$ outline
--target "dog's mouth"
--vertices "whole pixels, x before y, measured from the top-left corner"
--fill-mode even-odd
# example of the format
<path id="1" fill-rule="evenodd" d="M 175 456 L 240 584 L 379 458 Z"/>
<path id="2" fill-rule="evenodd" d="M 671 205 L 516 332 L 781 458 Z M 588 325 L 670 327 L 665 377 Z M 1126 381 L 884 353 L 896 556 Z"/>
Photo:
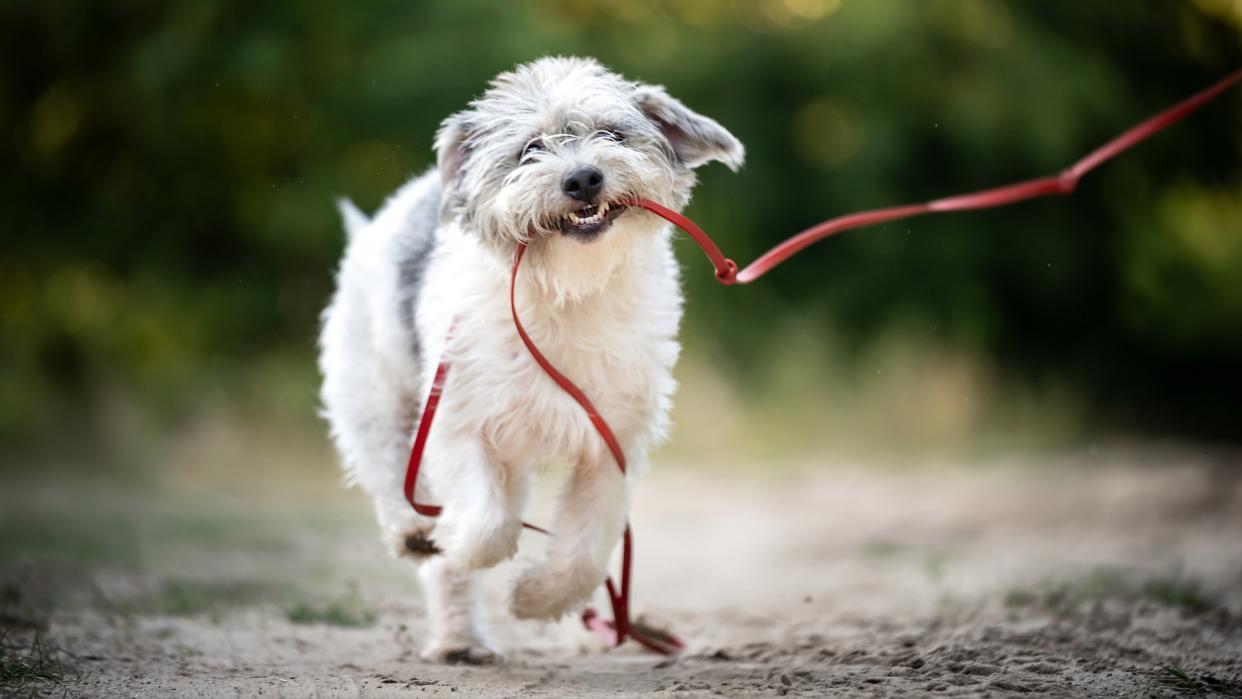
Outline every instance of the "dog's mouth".
<path id="1" fill-rule="evenodd" d="M 563 216 L 560 221 L 560 230 L 564 234 L 588 240 L 595 238 L 601 233 L 619 216 L 626 210 L 627 206 L 619 201 L 603 202 L 597 205 L 589 205 L 570 212 Z"/>

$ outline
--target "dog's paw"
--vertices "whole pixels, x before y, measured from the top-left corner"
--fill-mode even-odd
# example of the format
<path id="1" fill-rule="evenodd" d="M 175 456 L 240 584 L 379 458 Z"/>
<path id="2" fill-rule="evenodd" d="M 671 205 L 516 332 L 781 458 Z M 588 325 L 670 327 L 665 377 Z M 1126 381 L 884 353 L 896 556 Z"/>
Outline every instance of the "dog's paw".
<path id="1" fill-rule="evenodd" d="M 498 664 L 504 662 L 504 657 L 499 651 L 485 643 L 477 641 L 471 643 L 461 643 L 445 642 L 432 644 L 422 652 L 421 657 L 427 661 L 451 665 L 483 665 Z"/>
<path id="2" fill-rule="evenodd" d="M 564 567 L 542 564 L 527 570 L 519 579 L 513 591 L 511 603 L 511 610 L 514 616 L 520 619 L 556 619 L 582 606 L 605 577 L 603 572 L 587 564 Z"/>
<path id="3" fill-rule="evenodd" d="M 441 530 L 446 555 L 457 564 L 469 570 L 476 570 L 489 568 L 513 557 L 516 553 L 522 528 L 520 520 L 496 515 L 464 519 L 453 522 Z"/>

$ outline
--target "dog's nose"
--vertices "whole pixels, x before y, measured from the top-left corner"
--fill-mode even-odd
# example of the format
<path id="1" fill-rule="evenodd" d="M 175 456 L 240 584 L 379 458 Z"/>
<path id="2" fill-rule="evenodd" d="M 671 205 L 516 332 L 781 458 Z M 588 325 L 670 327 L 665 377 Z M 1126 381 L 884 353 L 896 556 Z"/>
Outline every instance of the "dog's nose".
<path id="1" fill-rule="evenodd" d="M 570 197 L 576 200 L 588 203 L 592 203 L 598 195 L 602 188 L 604 177 L 603 173 L 597 168 L 592 166 L 582 166 L 574 169 L 565 176 L 562 183 L 563 191 Z"/>

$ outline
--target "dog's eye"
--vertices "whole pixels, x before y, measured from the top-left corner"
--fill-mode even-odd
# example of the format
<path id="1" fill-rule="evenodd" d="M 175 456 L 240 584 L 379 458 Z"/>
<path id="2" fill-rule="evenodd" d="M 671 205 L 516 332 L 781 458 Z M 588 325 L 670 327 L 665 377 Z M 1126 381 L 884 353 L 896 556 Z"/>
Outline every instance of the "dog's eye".
<path id="1" fill-rule="evenodd" d="M 625 137 L 623 133 L 614 129 L 606 129 L 599 132 L 603 137 L 619 144 L 625 144 Z"/>
<path id="2" fill-rule="evenodd" d="M 519 162 L 524 162 L 531 154 L 544 151 L 545 147 L 543 141 L 540 139 L 534 139 L 526 144 L 519 157 Z"/>

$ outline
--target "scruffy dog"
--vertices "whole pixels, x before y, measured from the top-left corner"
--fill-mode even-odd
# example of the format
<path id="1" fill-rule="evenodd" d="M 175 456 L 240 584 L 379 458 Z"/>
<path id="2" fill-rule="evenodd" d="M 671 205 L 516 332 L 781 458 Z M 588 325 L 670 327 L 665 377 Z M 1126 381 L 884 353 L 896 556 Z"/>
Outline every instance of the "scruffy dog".
<path id="1" fill-rule="evenodd" d="M 487 662 L 500 658 L 480 626 L 473 593 L 478 572 L 514 556 L 533 477 L 541 466 L 553 460 L 573 465 L 557 513 L 547 559 L 523 572 L 512 593 L 512 612 L 517 618 L 552 619 L 574 610 L 600 585 L 627 518 L 631 489 L 582 409 L 537 366 L 520 342 L 508 310 L 509 273 L 516 245 L 530 243 L 517 284 L 517 308 L 531 337 L 554 365 L 580 386 L 610 423 L 627 455 L 631 480 L 645 470 L 648 450 L 666 435 L 682 301 L 668 224 L 622 202 L 639 195 L 679 210 L 688 203 L 698 166 L 717 159 L 735 170 L 743 163 L 744 147 L 717 122 L 690 110 L 660 87 L 630 82 L 589 59 L 547 57 L 498 76 L 482 96 L 443 122 L 434 143 L 439 166 L 405 184 L 370 221 L 348 203 L 342 203 L 349 239 L 321 335 L 322 401 L 348 477 L 373 497 L 384 543 L 394 554 L 418 560 L 432 624 L 424 657 L 447 662 Z M 403 498 L 403 478 L 412 436 L 439 358 L 447 349 L 452 365 L 437 421 L 430 435 L 417 499 L 443 505 L 443 515 L 433 520 L 417 515 Z"/>

